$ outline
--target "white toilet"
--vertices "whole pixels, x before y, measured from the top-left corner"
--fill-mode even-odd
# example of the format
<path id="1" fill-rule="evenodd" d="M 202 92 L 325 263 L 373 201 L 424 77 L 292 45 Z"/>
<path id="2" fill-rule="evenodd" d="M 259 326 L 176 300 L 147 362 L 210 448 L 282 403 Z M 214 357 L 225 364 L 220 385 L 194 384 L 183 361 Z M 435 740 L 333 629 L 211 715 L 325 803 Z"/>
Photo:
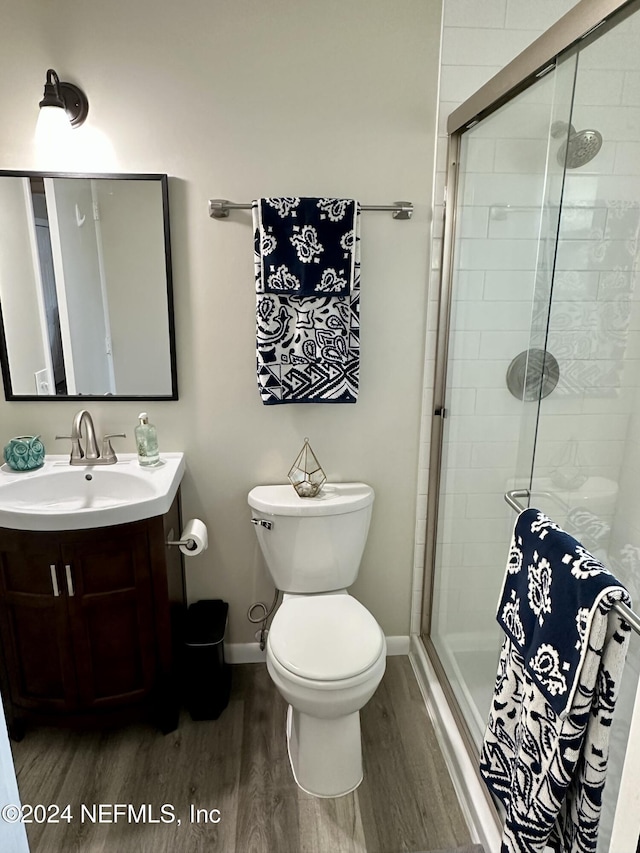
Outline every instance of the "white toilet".
<path id="1" fill-rule="evenodd" d="M 297 784 L 308 793 L 321 797 L 338 797 L 353 791 L 362 780 L 362 756 L 359 712 L 377 689 L 385 670 L 386 646 L 383 632 L 369 611 L 346 591 L 356 579 L 369 528 L 374 493 L 372 488 L 362 483 L 326 484 L 316 498 L 300 498 L 291 485 L 258 486 L 251 490 L 248 499 L 259 543 L 274 583 L 284 593 L 283 602 L 273 618 L 267 641 L 267 668 L 280 693 L 288 703 L 287 738 L 291 767 Z"/>

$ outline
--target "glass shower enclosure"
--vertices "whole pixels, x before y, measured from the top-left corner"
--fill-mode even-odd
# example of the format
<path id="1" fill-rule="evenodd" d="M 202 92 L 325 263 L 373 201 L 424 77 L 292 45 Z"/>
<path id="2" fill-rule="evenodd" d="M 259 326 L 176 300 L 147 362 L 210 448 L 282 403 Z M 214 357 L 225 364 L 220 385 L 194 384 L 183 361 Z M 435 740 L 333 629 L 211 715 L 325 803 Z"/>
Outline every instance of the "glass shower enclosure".
<path id="1" fill-rule="evenodd" d="M 640 604 L 640 49 L 640 3 L 581 2 L 547 34 L 550 54 L 534 45 L 450 117 L 449 172 L 433 427 L 422 639 L 456 712 L 470 752 L 477 755 L 488 715 L 501 637 L 495 616 L 515 514 L 504 495 L 515 490 L 573 534 L 627 585 L 638 611 Z M 610 766 L 598 850 L 609 850 L 631 716 L 640 670 L 640 639 L 633 633 L 612 735 Z"/>

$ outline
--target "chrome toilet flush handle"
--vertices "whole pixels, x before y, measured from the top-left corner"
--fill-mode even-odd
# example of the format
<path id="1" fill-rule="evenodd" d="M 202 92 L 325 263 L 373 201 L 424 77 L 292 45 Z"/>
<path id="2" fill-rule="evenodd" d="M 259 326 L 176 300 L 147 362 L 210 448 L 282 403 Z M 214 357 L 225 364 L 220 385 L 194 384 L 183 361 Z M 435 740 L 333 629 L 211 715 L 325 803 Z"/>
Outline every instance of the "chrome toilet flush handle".
<path id="1" fill-rule="evenodd" d="M 260 526 L 268 530 L 272 530 L 273 523 L 264 519 L 260 519 L 251 517 L 251 523 L 257 526 Z"/>

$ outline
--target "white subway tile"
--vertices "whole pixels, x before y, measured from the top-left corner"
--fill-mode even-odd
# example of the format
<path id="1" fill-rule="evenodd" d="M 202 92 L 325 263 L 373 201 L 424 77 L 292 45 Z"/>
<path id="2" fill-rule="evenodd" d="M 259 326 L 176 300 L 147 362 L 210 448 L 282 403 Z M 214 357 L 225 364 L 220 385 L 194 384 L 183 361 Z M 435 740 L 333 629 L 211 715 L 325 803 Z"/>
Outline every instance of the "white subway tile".
<path id="1" fill-rule="evenodd" d="M 636 141 L 629 141 L 625 142 L 619 142 L 615 143 L 615 157 L 613 170 L 616 175 L 627 175 L 632 174 L 637 170 L 640 159 L 640 142 Z"/>
<path id="2" fill-rule="evenodd" d="M 494 205 L 489 210 L 489 223 L 488 234 L 491 239 L 513 239 L 524 238 L 537 240 L 540 229 L 540 212 L 535 210 L 514 208 Z"/>
<path id="3" fill-rule="evenodd" d="M 508 553 L 510 534 L 508 532 L 503 543 L 494 543 L 464 544 L 463 566 L 478 568 L 490 567 L 495 571 L 503 575 Z M 512 512 L 505 503 L 505 516 L 509 518 L 513 527 L 513 521 L 508 514 Z M 498 595 L 496 594 L 495 604 L 498 605 Z"/>
<path id="4" fill-rule="evenodd" d="M 562 385 L 559 383 L 556 389 L 548 396 L 541 401 L 541 412 L 552 415 L 559 414 L 571 414 L 577 417 L 583 412 L 584 392 L 572 393 L 562 393 Z"/>
<path id="5" fill-rule="evenodd" d="M 488 388 L 500 388 L 504 386 L 506 371 L 512 357 L 489 360 L 467 359 L 453 361 L 450 366 L 448 381 L 449 387 L 464 387 L 481 389 Z"/>
<path id="6" fill-rule="evenodd" d="M 634 293 L 637 290 L 635 274 L 631 269 L 619 269 L 615 270 L 607 270 L 599 273 L 598 296 L 598 301 L 603 301 L 638 298 Z"/>
<path id="7" fill-rule="evenodd" d="M 478 357 L 480 349 L 481 335 L 481 331 L 466 331 L 460 330 L 453 333 L 449 341 L 449 358 L 455 361 L 462 360 L 474 359 Z M 456 305 L 454 304 L 453 308 L 457 317 Z"/>
<path id="8" fill-rule="evenodd" d="M 456 269 L 454 273 L 453 281 L 452 298 L 457 301 L 478 300 L 482 300 L 483 296 L 485 275 L 484 271 L 478 270 L 462 270 Z"/>
<path id="9" fill-rule="evenodd" d="M 519 434 L 520 419 L 516 416 L 460 416 L 449 421 L 449 440 L 453 442 L 500 441 L 510 441 Z"/>
<path id="10" fill-rule="evenodd" d="M 466 514 L 468 518 L 495 518 L 504 519 L 507 512 L 503 493 L 499 492 L 480 496 L 476 495 L 470 497 L 467 503 Z"/>
<path id="11" fill-rule="evenodd" d="M 458 388 L 449 390 L 447 397 L 447 408 L 452 415 L 466 415 L 473 414 L 476 410 L 476 397 L 478 392 L 472 388 Z"/>
<path id="12" fill-rule="evenodd" d="M 580 66 L 576 81 L 574 103 L 574 123 L 583 114 L 582 107 L 596 105 L 610 105 L 630 102 L 622 98 L 625 75 L 623 70 L 590 69 Z"/>
<path id="13" fill-rule="evenodd" d="M 604 233 L 608 210 L 605 206 L 595 206 L 563 205 L 559 230 L 561 240 L 583 239 L 594 239 L 594 234 Z M 557 221 L 554 214 L 553 231 L 557 226 Z"/>
<path id="14" fill-rule="evenodd" d="M 461 160 L 464 165 L 464 173 L 493 173 L 495 157 L 496 139 L 471 136 L 467 134 L 463 137 L 461 153 Z"/>
<path id="15" fill-rule="evenodd" d="M 505 24 L 506 6 L 506 0 L 483 0 L 482 4 L 474 0 L 447 0 L 444 4 L 443 23 L 445 27 L 464 27 L 503 28 Z"/>
<path id="16" fill-rule="evenodd" d="M 573 301 L 591 301 L 597 299 L 600 274 L 596 271 L 586 271 L 566 270 L 556 272 L 554 277 L 553 290 L 553 299 L 564 302 Z"/>
<path id="17" fill-rule="evenodd" d="M 535 280 L 535 273 L 531 270 L 491 270 L 486 272 L 483 296 L 484 300 L 507 301 L 521 300 L 530 306 L 533 299 Z M 596 289 L 597 287 L 597 273 L 596 275 Z"/>
<path id="18" fill-rule="evenodd" d="M 588 240 L 559 240 L 556 258 L 556 270 L 614 270 L 621 267 L 630 266 L 633 262 L 634 256 L 630 255 L 627 241 L 621 240 L 605 240 L 602 235 L 594 235 L 594 239 Z M 638 186 L 640 198 L 640 182 Z"/>
<path id="19" fill-rule="evenodd" d="M 626 334 L 626 344 L 624 354 L 625 359 L 640 359 L 640 331 L 631 331 Z M 640 368 L 640 361 L 637 366 Z"/>
<path id="20" fill-rule="evenodd" d="M 464 207 L 460 209 L 456 225 L 456 237 L 458 240 L 468 238 L 486 238 L 488 231 L 489 207 L 473 206 L 475 207 Z"/>
<path id="21" fill-rule="evenodd" d="M 504 389 L 486 389 L 481 393 L 477 395 L 476 406 L 476 413 L 479 415 L 512 415 L 519 416 L 521 412 L 523 403 L 512 395 L 507 388 L 505 383 Z"/>
<path id="22" fill-rule="evenodd" d="M 583 400 L 582 411 L 587 414 L 594 413 L 604 413 L 629 414 L 633 411 L 634 405 L 634 395 L 625 393 L 620 389 L 615 389 L 613 394 L 609 394 L 605 396 L 592 393 L 585 393 Z M 596 464 L 593 460 L 588 464 Z M 598 460 L 604 464 L 605 460 Z"/>
<path id="23" fill-rule="evenodd" d="M 544 184 L 542 176 L 536 175 L 519 175 L 515 181 L 513 176 L 505 174 L 483 174 L 479 173 L 466 176 L 463 182 L 462 201 L 463 205 L 528 205 L 533 209 L 537 209 L 541 204 L 543 197 Z"/>
<path id="24" fill-rule="evenodd" d="M 580 67 L 585 66 L 593 70 L 610 69 L 640 70 L 640 52 L 638 46 L 637 33 L 630 28 L 619 26 L 614 30 L 610 31 L 606 36 L 595 41 L 582 50 L 580 56 Z M 536 0 L 536 6 L 540 1 Z"/>
<path id="25" fill-rule="evenodd" d="M 469 469 L 471 460 L 471 442 L 449 441 L 446 444 L 446 471 L 453 471 L 456 469 Z M 446 486 L 446 481 L 447 475 L 445 471 L 443 474 L 443 492 L 453 492 L 457 490 L 451 489 Z"/>
<path id="26" fill-rule="evenodd" d="M 458 303 L 456 314 L 457 328 L 462 328 L 466 330 L 502 331 L 529 330 L 531 315 L 528 303 L 521 301 L 499 303 L 495 301 L 467 301 Z"/>
<path id="27" fill-rule="evenodd" d="M 470 239 L 458 238 L 456 245 L 456 265 L 463 269 L 474 269 L 491 270 L 495 269 L 522 270 L 528 270 L 535 269 L 538 247 L 537 239 Z"/>
<path id="28" fill-rule="evenodd" d="M 478 77 L 474 66 L 450 64 L 441 65 L 440 92 L 440 99 L 446 101 L 460 104 L 469 98 L 478 89 Z M 484 79 L 489 79 L 501 70 L 501 65 L 487 65 L 482 67 L 481 72 Z"/>
<path id="29" fill-rule="evenodd" d="M 504 377 L 511 358 L 482 359 L 476 359 L 459 359 L 452 362 L 450 368 L 448 379 L 448 385 L 452 388 L 502 388 L 504 384 Z"/>
<path id="30" fill-rule="evenodd" d="M 458 542 L 463 543 L 499 543 L 504 547 L 504 523 L 503 519 L 464 518 L 458 520 L 457 528 Z"/>
<path id="31" fill-rule="evenodd" d="M 512 435 L 511 441 L 501 442 L 486 441 L 473 443 L 471 451 L 471 467 L 480 468 L 494 467 L 512 471 L 515 467 L 518 448 L 518 435 Z M 488 390 L 483 392 L 483 396 L 489 393 L 500 393 Z M 475 516 L 477 513 L 470 514 Z"/>
<path id="32" fill-rule="evenodd" d="M 630 106 L 640 106 L 640 71 L 625 71 L 621 102 Z M 636 15 L 635 17 L 640 17 Z"/>
<path id="33" fill-rule="evenodd" d="M 548 129 L 545 128 L 545 138 L 505 139 L 496 140 L 496 149 L 494 170 L 498 172 L 520 174 L 537 174 L 544 173 L 546 169 L 548 138 L 547 140 Z"/>
<path id="34" fill-rule="evenodd" d="M 464 517 L 467 513 L 467 494 L 451 494 L 443 495 L 440 500 L 440 511 L 444 517 L 454 519 L 458 517 Z"/>
<path id="35" fill-rule="evenodd" d="M 479 357 L 482 360 L 508 359 L 508 363 L 521 351 L 528 348 L 529 338 L 528 331 L 505 331 L 483 332 L 481 334 Z"/>
<path id="36" fill-rule="evenodd" d="M 570 415 L 557 415 L 541 417 L 538 424 L 538 433 L 540 440 L 557 440 L 561 437 L 568 439 L 578 439 L 582 441 L 610 441 L 623 440 L 626 436 L 628 416 L 624 414 L 586 414 L 578 419 Z"/>
<path id="37" fill-rule="evenodd" d="M 442 49 L 442 62 L 448 64 L 485 66 L 505 65 L 532 42 L 531 33 L 526 31 L 514 30 L 505 35 L 504 29 L 496 30 L 470 26 L 445 28 L 443 32 Z M 478 89 L 488 78 L 481 78 L 477 80 Z"/>
<path id="38" fill-rule="evenodd" d="M 518 98 L 510 102 L 508 106 L 497 111 L 469 131 L 476 138 L 490 138 L 495 140 L 516 139 L 521 140 L 544 139 L 548 137 L 551 118 L 552 89 L 546 90 L 541 98 L 536 86 L 532 88 L 536 96 L 529 96 L 531 89 Z M 561 167 L 556 164 L 559 179 L 561 179 Z M 500 169 L 496 161 L 496 172 Z"/>
<path id="39" fill-rule="evenodd" d="M 541 34 L 550 27 L 575 5 L 578 0 L 536 0 L 532 2 L 528 0 L 508 0 L 505 23 L 506 27 L 537 31 Z M 530 35 L 531 41 L 535 37 Z"/>

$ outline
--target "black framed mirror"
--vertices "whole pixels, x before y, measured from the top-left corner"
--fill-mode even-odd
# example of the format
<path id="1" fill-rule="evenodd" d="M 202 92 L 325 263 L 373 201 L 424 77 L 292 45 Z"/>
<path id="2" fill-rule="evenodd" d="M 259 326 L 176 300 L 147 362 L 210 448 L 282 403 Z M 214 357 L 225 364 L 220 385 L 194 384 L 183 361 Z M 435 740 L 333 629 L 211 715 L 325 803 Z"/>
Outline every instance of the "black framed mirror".
<path id="1" fill-rule="evenodd" d="M 151 400 L 178 399 L 167 176 L 162 174 L 94 174 L 0 171 L 0 358 L 6 400 L 86 399 Z"/>

